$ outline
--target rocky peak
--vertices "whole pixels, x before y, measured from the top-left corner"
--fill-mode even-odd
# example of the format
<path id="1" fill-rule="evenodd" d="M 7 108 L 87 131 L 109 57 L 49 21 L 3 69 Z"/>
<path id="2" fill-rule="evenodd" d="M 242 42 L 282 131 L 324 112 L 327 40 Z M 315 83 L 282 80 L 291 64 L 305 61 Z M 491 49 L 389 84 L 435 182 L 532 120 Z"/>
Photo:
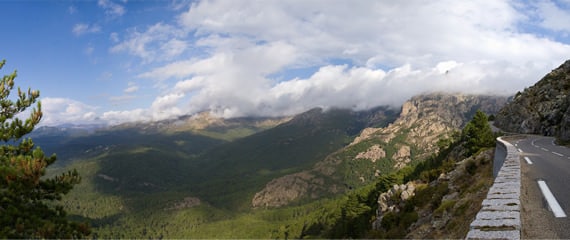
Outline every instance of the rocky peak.
<path id="1" fill-rule="evenodd" d="M 570 141 L 570 59 L 556 69 L 546 75 L 534 85 L 515 95 L 512 101 L 505 106 L 497 115 L 495 121 L 495 125 L 505 131 L 512 132 L 539 134 L 559 137 L 561 140 Z"/>
<path id="2" fill-rule="evenodd" d="M 371 127 L 363 129 L 351 144 L 319 161 L 310 169 L 277 178 L 268 183 L 261 191 L 257 192 L 252 200 L 252 207 L 277 207 L 286 205 L 294 201 L 305 198 L 317 198 L 325 195 L 336 194 L 347 190 L 360 184 L 365 184 L 379 176 L 393 170 L 401 169 L 415 160 L 422 160 L 438 151 L 437 142 L 442 138 L 448 137 L 469 121 L 478 109 L 491 114 L 496 113 L 506 102 L 506 97 L 501 97 L 436 93 L 423 95 L 415 97 L 403 104 L 401 113 L 396 121 L 386 127 L 380 128 Z M 352 116 L 365 117 L 365 119 L 383 119 L 390 113 L 353 113 Z M 302 115 L 291 121 L 306 120 L 310 116 L 321 115 L 319 111 Z M 364 166 L 351 168 L 355 166 Z"/>
<path id="3" fill-rule="evenodd" d="M 438 93 L 433 93 L 413 97 L 402 105 L 402 109 L 399 118 L 392 124 L 385 128 L 368 128 L 363 130 L 360 135 L 351 143 L 353 145 L 372 137 L 377 137 L 381 139 L 385 142 L 388 142 L 394 138 L 396 133 L 404 129 L 411 131 L 407 138 L 408 142 L 414 144 L 419 144 L 418 147 L 425 147 L 432 148 L 442 134 L 447 134 L 454 130 L 458 130 L 466 124 L 472 117 L 477 110 L 492 114 L 498 112 L 503 105 L 507 102 L 505 97 L 477 95 L 452 94 Z"/>

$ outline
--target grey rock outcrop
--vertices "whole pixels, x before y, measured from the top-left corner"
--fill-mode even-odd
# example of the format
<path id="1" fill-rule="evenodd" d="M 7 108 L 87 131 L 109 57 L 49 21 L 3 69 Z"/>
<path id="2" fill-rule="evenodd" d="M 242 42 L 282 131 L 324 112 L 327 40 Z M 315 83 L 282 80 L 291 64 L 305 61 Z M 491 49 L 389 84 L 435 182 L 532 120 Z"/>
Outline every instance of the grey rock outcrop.
<path id="1" fill-rule="evenodd" d="M 367 128 L 363 130 L 359 136 L 355 138 L 351 145 L 370 139 L 375 138 L 383 142 L 387 143 L 394 139 L 397 135 L 406 132 L 405 141 L 409 145 L 421 150 L 429 155 L 437 151 L 437 143 L 440 139 L 449 137 L 453 132 L 461 129 L 473 116 L 476 111 L 480 110 L 488 114 L 492 114 L 497 113 L 507 102 L 507 97 L 477 95 L 453 94 L 439 93 L 433 93 L 413 97 L 413 98 L 403 104 L 400 116 L 396 121 L 385 128 Z M 402 167 L 401 162 L 396 161 L 397 167 Z"/>
<path id="2" fill-rule="evenodd" d="M 358 154 L 355 158 L 356 159 L 367 159 L 373 162 L 375 162 L 380 159 L 386 157 L 386 152 L 382 149 L 380 145 L 373 145 L 373 146 L 369 148 L 366 152 L 362 152 Z"/>
<path id="3" fill-rule="evenodd" d="M 318 198 L 317 192 L 338 192 L 336 185 L 325 185 L 324 178 L 317 176 L 314 172 L 308 171 L 304 171 L 298 173 L 287 175 L 273 180 L 268 183 L 262 191 L 256 193 L 252 201 L 252 205 L 254 208 L 265 207 L 277 207 L 284 206 L 293 201 L 297 200 L 302 197 L 308 195 L 312 198 Z"/>
<path id="4" fill-rule="evenodd" d="M 395 163 L 395 167 L 396 169 L 400 169 L 404 167 L 411 162 L 411 154 L 410 147 L 406 145 L 404 145 L 399 148 L 399 149 L 392 157 Z"/>
<path id="5" fill-rule="evenodd" d="M 505 131 L 512 132 L 553 136 L 557 137 L 564 141 L 570 141 L 570 59 L 545 76 L 533 86 L 526 89 L 522 92 L 517 93 L 511 102 L 506 105 L 497 115 L 495 121 L 495 125 Z"/>
<path id="6" fill-rule="evenodd" d="M 380 194 L 378 198 L 378 208 L 376 214 L 376 219 L 372 224 L 374 229 L 380 229 L 382 220 L 385 214 L 389 212 L 399 212 L 404 205 L 406 201 L 415 195 L 416 183 L 412 182 L 407 182 L 409 183 L 398 185 L 394 185 L 392 188 L 385 192 Z"/>

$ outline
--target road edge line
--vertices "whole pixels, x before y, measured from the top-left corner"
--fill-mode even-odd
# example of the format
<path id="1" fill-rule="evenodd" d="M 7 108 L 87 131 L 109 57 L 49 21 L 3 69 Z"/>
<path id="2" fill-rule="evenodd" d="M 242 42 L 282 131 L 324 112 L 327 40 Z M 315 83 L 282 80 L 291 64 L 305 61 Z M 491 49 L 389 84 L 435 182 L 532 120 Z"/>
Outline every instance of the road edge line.
<path id="1" fill-rule="evenodd" d="M 550 209 L 553 213 L 556 218 L 562 218 L 567 217 L 564 211 L 561 207 L 556 199 L 550 190 L 548 186 L 544 180 L 539 180 L 537 181 L 543 195 L 547 201 L 548 204 Z"/>
<path id="2" fill-rule="evenodd" d="M 534 163 L 529 159 L 531 158 L 525 157 L 524 156 L 524 160 L 528 163 L 527 164 L 531 165 Z"/>

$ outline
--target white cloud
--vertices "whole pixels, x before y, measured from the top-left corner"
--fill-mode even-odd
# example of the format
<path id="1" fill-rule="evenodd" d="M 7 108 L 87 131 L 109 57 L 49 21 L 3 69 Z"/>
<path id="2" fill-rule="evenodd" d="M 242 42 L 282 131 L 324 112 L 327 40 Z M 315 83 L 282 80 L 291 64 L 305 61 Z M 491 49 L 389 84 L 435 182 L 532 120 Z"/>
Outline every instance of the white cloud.
<path id="1" fill-rule="evenodd" d="M 195 47 L 207 49 L 210 54 L 206 57 L 177 60 L 143 73 L 139 77 L 162 81 L 175 78 L 179 81 L 165 94 L 192 93 L 184 98 L 176 98 L 176 109 L 189 113 L 208 109 L 224 116 L 293 114 L 316 106 L 336 106 L 363 109 L 382 104 L 398 104 L 415 94 L 430 91 L 444 91 L 510 94 L 531 84 L 570 55 L 570 46 L 525 32 L 518 27 L 530 18 L 506 1 L 444 1 L 368 2 L 340 1 L 330 5 L 325 2 L 266 1 L 253 3 L 237 1 L 197 1 L 177 19 L 187 32 L 195 32 Z M 272 74 L 287 73 L 291 68 L 315 68 L 319 69 L 307 78 L 289 77 L 277 83 Z M 351 65 L 338 65 L 330 62 L 339 59 Z"/>
<path id="2" fill-rule="evenodd" d="M 106 15 L 115 18 L 113 17 L 118 17 L 124 15 L 126 11 L 124 7 L 123 6 L 113 2 L 110 0 L 98 0 L 98 6 L 99 6 L 104 9 Z"/>
<path id="3" fill-rule="evenodd" d="M 161 52 L 163 52 L 163 57 L 167 59 L 171 59 L 179 55 L 185 51 L 188 47 L 188 44 L 184 41 L 176 39 L 171 39 L 163 44 L 160 48 Z"/>
<path id="4" fill-rule="evenodd" d="M 126 122 L 135 122 L 146 121 L 150 120 L 148 110 L 147 110 L 139 108 L 135 109 L 126 111 L 109 111 L 105 112 L 101 115 L 101 119 L 108 123 L 112 125 L 114 125 Z"/>
<path id="5" fill-rule="evenodd" d="M 129 81 L 128 86 L 124 91 L 126 93 L 133 93 L 139 90 L 139 86 L 134 83 L 135 82 L 130 82 Z"/>
<path id="6" fill-rule="evenodd" d="M 570 2 L 566 1 L 563 5 L 562 3 L 557 4 L 551 1 L 539 1 L 537 5 L 540 21 L 540 25 L 545 28 L 556 31 L 562 31 L 570 34 Z"/>
<path id="7" fill-rule="evenodd" d="M 188 45 L 185 41 L 178 39 L 186 36 L 187 32 L 177 27 L 161 23 L 157 23 L 147 28 L 146 31 L 140 31 L 136 28 L 130 29 L 124 41 L 120 42 L 111 48 L 110 51 L 114 53 L 125 52 L 140 58 L 146 63 L 157 61 L 171 60 L 175 57 L 183 53 L 187 49 Z"/>
<path id="8" fill-rule="evenodd" d="M 77 25 L 76 23 L 72 29 L 72 32 L 77 36 L 83 35 L 89 33 L 97 33 L 101 31 L 101 30 L 100 26 L 93 24 L 95 25 L 91 25 L 82 23 L 78 23 Z"/>
<path id="9" fill-rule="evenodd" d="M 84 123 L 89 122 L 94 122 L 98 121 L 96 111 L 97 107 L 88 105 L 78 101 L 72 99 L 64 98 L 41 98 L 43 117 L 40 125 L 56 125 L 64 123 L 75 123 L 80 122 Z"/>
<path id="10" fill-rule="evenodd" d="M 563 6 L 549 1 L 534 3 L 514 2 L 509 0 L 473 1 L 439 0 L 381 1 L 251 1 L 242 0 L 222 1 L 213 0 L 192 2 L 181 15 L 144 27 L 133 27 L 124 32 L 110 34 L 112 53 L 125 53 L 136 57 L 150 68 L 134 73 L 140 78 L 152 79 L 160 88 L 148 108 L 104 113 L 101 118 L 113 122 L 136 120 L 155 120 L 207 110 L 225 117 L 294 114 L 316 106 L 361 109 L 387 104 L 398 105 L 413 95 L 430 91 L 511 94 L 533 83 L 570 56 L 570 46 L 545 35 L 550 31 L 568 32 L 569 13 Z M 127 94 L 138 91 L 138 85 L 129 85 L 123 92 Z M 542 28 L 537 32 L 528 32 L 534 27 Z M 102 6 L 112 2 L 99 1 Z"/>

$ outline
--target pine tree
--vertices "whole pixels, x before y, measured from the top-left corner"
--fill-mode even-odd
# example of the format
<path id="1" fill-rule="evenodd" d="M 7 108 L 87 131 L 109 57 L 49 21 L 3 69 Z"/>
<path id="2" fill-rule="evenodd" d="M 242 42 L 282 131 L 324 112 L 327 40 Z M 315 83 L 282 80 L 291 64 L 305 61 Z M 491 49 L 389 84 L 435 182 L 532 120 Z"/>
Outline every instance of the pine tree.
<path id="1" fill-rule="evenodd" d="M 495 145 L 495 139 L 491 128 L 488 121 L 486 114 L 478 110 L 471 121 L 465 126 L 462 133 L 463 140 L 466 141 L 467 155 L 471 155 L 475 153 L 481 149 L 481 148 L 492 147 Z"/>
<path id="2" fill-rule="evenodd" d="M 32 131 L 42 118 L 41 104 L 38 100 L 40 91 L 28 89 L 27 93 L 18 88 L 17 96 L 11 95 L 17 74 L 15 70 L 12 74 L 3 76 L 0 82 L 0 138 L 2 142 L 0 146 L 0 238 L 80 238 L 88 235 L 90 231 L 87 225 L 69 221 L 62 206 L 57 205 L 57 201 L 61 200 L 62 196 L 70 191 L 75 184 L 79 183 L 80 178 L 76 170 L 70 171 L 51 178 L 44 177 L 46 168 L 56 160 L 55 154 L 47 158 L 39 147 L 35 147 L 31 139 L 21 138 Z M 25 122 L 18 117 L 25 114 L 26 109 L 36 103 Z M 1 60 L 0 69 L 4 66 L 6 60 Z"/>

